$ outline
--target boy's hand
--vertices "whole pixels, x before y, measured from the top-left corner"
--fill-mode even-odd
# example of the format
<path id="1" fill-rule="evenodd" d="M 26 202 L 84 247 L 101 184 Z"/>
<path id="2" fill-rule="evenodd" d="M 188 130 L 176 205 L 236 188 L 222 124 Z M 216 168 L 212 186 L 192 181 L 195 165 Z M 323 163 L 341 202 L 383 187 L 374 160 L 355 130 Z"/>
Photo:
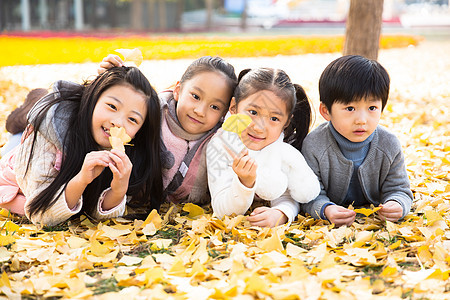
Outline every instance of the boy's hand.
<path id="1" fill-rule="evenodd" d="M 355 221 L 356 213 L 355 211 L 351 210 L 348 209 L 338 205 L 328 205 L 325 209 L 324 213 L 327 218 L 330 222 L 335 224 L 336 226 L 340 226 L 345 225 L 349 226 Z"/>
<path id="2" fill-rule="evenodd" d="M 101 61 L 97 70 L 98 74 L 102 74 L 103 73 L 107 70 L 113 67 L 120 67 L 124 65 L 124 63 L 120 56 L 112 54 L 109 54 L 107 57 L 103 58 L 102 63 Z"/>
<path id="3" fill-rule="evenodd" d="M 233 170 L 237 175 L 242 184 L 247 187 L 251 189 L 254 185 L 256 180 L 256 175 L 257 165 L 254 159 L 248 155 L 248 150 L 246 149 L 235 156 L 232 166 Z"/>
<path id="4" fill-rule="evenodd" d="M 284 213 L 279 210 L 275 208 L 263 207 L 258 207 L 246 218 L 252 226 L 269 227 L 273 227 L 284 224 L 289 220 Z"/>
<path id="5" fill-rule="evenodd" d="M 378 214 L 382 221 L 386 220 L 388 221 L 395 222 L 397 221 L 402 217 L 403 213 L 403 209 L 401 205 L 396 201 L 392 200 L 390 200 L 380 206 L 382 207 L 379 211 L 378 209 Z"/>

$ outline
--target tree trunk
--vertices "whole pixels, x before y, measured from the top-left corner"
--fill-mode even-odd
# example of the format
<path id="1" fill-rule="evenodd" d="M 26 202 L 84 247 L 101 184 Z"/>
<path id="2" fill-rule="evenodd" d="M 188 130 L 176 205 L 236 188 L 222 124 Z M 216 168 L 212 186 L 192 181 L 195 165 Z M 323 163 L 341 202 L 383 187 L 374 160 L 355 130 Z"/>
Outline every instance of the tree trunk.
<path id="1" fill-rule="evenodd" d="M 349 54 L 365 56 L 370 59 L 377 59 L 379 47 L 379 42 L 382 22 L 383 0 L 351 0 L 349 14 L 346 24 L 346 34 L 343 55 L 351 55 Z"/>
<path id="2" fill-rule="evenodd" d="M 116 5 L 115 0 L 109 0 L 108 3 L 108 10 L 109 22 L 110 28 L 116 28 L 118 24 L 117 16 Z"/>
<path id="3" fill-rule="evenodd" d="M 159 18 L 159 28 L 161 31 L 165 31 L 167 28 L 167 18 L 166 5 L 165 0 L 158 0 Z"/>
<path id="4" fill-rule="evenodd" d="M 156 0 L 149 0 L 148 3 L 147 17 L 149 24 L 149 29 L 153 31 L 154 30 L 156 29 L 155 18 L 156 14 L 155 9 L 156 11 Z"/>
<path id="5" fill-rule="evenodd" d="M 143 28 L 143 17 L 142 19 L 143 4 L 142 0 L 135 0 L 131 2 L 131 20 L 132 28 L 135 30 L 142 30 Z"/>
<path id="6" fill-rule="evenodd" d="M 178 0 L 177 3 L 177 8 L 175 22 L 175 28 L 179 30 L 181 29 L 182 25 L 182 17 L 184 10 L 184 4 L 185 0 Z"/>
<path id="7" fill-rule="evenodd" d="M 248 10 L 247 0 L 244 0 L 244 4 L 242 13 L 241 14 L 241 21 L 240 26 L 243 31 L 246 31 L 248 23 L 247 25 L 247 21 L 248 14 L 247 10 Z"/>
<path id="8" fill-rule="evenodd" d="M 206 0 L 206 14 L 207 12 L 206 21 L 206 25 L 205 23 L 206 28 L 208 31 L 212 29 L 212 25 L 213 7 L 213 0 Z"/>

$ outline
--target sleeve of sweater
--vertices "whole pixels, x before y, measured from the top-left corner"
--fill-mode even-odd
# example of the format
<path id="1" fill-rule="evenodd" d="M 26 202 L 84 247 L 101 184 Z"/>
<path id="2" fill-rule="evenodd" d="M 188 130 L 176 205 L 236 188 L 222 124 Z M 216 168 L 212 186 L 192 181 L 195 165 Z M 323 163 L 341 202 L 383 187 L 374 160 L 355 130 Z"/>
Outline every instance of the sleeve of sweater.
<path id="1" fill-rule="evenodd" d="M 34 224 L 38 224 L 52 226 L 65 221 L 81 211 L 83 198 L 81 197 L 73 208 L 69 208 L 66 202 L 64 188 L 66 187 L 62 185 L 56 194 L 57 198 L 54 204 L 42 213 L 30 215 L 28 207 L 30 202 L 50 185 L 59 173 L 61 155 L 57 147 L 50 141 L 38 132 L 34 148 L 33 160 L 29 165 L 29 169 L 27 170 L 29 155 L 34 134 L 33 133 L 24 139 L 18 150 L 15 163 L 15 171 L 18 184 L 26 198 L 25 207 L 25 214 Z M 117 216 L 124 211 L 126 202 L 125 198 L 117 207 L 105 212 L 99 209 L 95 217 L 100 219 L 104 219 Z"/>
<path id="2" fill-rule="evenodd" d="M 245 214 L 251 205 L 255 195 L 255 187 L 251 188 L 245 187 L 240 181 L 231 166 L 232 160 L 231 156 L 227 153 L 220 137 L 217 135 L 212 138 L 207 147 L 206 153 L 208 180 L 208 184 L 211 195 L 211 202 L 214 214 L 219 218 L 221 218 L 226 215 L 230 215 L 234 213 L 239 214 Z"/>
<path id="3" fill-rule="evenodd" d="M 322 207 L 330 205 L 334 203 L 328 198 L 327 193 L 323 184 L 320 169 L 320 162 L 319 164 L 321 150 L 321 146 L 316 144 L 313 136 L 307 136 L 303 143 L 302 149 L 302 153 L 307 163 L 317 177 L 319 181 L 320 185 L 320 192 L 318 196 L 313 200 L 307 203 L 301 205 L 301 210 L 316 219 L 324 219 L 325 217 L 322 212 Z"/>
<path id="4" fill-rule="evenodd" d="M 395 145 L 397 150 L 394 157 L 392 159 L 388 174 L 385 180 L 382 184 L 381 189 L 381 194 L 382 196 L 381 203 L 385 203 L 391 200 L 398 202 L 402 206 L 403 210 L 402 218 L 406 216 L 410 211 L 413 201 L 413 197 L 408 176 L 405 165 L 404 156 L 402 152 L 400 143 L 397 138 L 391 138 L 390 141 L 391 145 Z"/>
<path id="5" fill-rule="evenodd" d="M 276 199 L 271 201 L 271 207 L 279 210 L 285 214 L 288 219 L 288 223 L 291 223 L 297 216 L 299 212 L 300 208 L 300 206 L 298 202 L 293 199 L 290 195 L 289 191 L 286 191 L 282 196 Z"/>

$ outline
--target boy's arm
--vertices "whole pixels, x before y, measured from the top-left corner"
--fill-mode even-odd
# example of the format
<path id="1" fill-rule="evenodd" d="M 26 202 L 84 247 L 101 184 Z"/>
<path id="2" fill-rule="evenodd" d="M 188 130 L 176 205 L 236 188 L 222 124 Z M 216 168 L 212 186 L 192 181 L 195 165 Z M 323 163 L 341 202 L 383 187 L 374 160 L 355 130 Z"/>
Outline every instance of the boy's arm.
<path id="1" fill-rule="evenodd" d="M 319 181 L 320 185 L 320 192 L 318 196 L 313 200 L 307 203 L 301 205 L 301 210 L 316 219 L 326 219 L 324 213 L 324 209 L 329 205 L 335 205 L 328 197 L 324 186 L 322 180 L 320 169 L 319 159 L 316 155 L 318 152 L 315 146 L 313 141 L 307 137 L 304 141 L 302 149 L 302 153 L 307 163 L 317 177 Z"/>
<path id="2" fill-rule="evenodd" d="M 402 206 L 403 210 L 402 218 L 408 214 L 410 210 L 412 205 L 413 197 L 408 176 L 405 165 L 403 153 L 402 153 L 400 144 L 398 144 L 399 150 L 397 154 L 394 158 L 392 162 L 387 176 L 381 187 L 381 194 L 382 196 L 381 203 L 384 204 L 389 201 L 395 201 Z"/>

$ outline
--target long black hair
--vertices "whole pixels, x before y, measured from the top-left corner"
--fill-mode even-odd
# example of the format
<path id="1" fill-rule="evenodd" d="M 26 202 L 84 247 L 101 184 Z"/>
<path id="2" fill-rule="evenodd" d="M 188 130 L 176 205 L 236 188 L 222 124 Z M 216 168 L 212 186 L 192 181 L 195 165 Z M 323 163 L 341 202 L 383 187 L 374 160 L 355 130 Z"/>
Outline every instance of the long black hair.
<path id="1" fill-rule="evenodd" d="M 302 143 L 309 131 L 312 113 L 310 103 L 305 91 L 300 85 L 292 83 L 289 77 L 283 70 L 268 68 L 257 68 L 255 69 L 245 69 L 241 71 L 238 77 L 238 84 L 235 90 L 234 94 L 236 105 L 242 100 L 259 91 L 266 90 L 270 91 L 286 102 L 288 111 L 292 116 L 289 124 L 284 130 L 284 141 L 289 143 L 300 151 L 302 146 Z"/>
<path id="2" fill-rule="evenodd" d="M 140 203 L 145 207 L 158 209 L 162 200 L 162 176 L 160 155 L 161 141 L 160 135 L 161 125 L 161 115 L 158 95 L 144 75 L 137 68 L 129 67 L 116 67 L 108 70 L 91 81 L 80 85 L 74 85 L 70 88 L 59 91 L 53 95 L 53 99 L 47 103 L 32 121 L 34 129 L 34 137 L 28 162 L 28 169 L 33 160 L 33 151 L 36 139 L 37 133 L 49 110 L 53 105 L 64 102 L 70 104 L 73 109 L 69 113 L 67 131 L 64 137 L 61 149 L 63 156 L 60 171 L 51 184 L 31 201 L 28 207 L 30 215 L 41 213 L 54 204 L 58 198 L 65 190 L 60 188 L 66 185 L 81 169 L 85 157 L 88 152 L 100 150 L 92 134 L 92 120 L 93 112 L 98 100 L 104 91 L 114 86 L 121 85 L 129 86 L 145 95 L 147 113 L 144 123 L 131 142 L 132 147 L 126 147 L 126 153 L 133 165 L 128 187 L 127 195 L 132 197 L 132 201 Z M 112 178 L 112 173 L 109 168 L 105 168 L 103 172 L 87 186 L 83 193 L 83 203 L 82 212 L 89 214 L 96 210 L 101 192 L 110 186 Z"/>

